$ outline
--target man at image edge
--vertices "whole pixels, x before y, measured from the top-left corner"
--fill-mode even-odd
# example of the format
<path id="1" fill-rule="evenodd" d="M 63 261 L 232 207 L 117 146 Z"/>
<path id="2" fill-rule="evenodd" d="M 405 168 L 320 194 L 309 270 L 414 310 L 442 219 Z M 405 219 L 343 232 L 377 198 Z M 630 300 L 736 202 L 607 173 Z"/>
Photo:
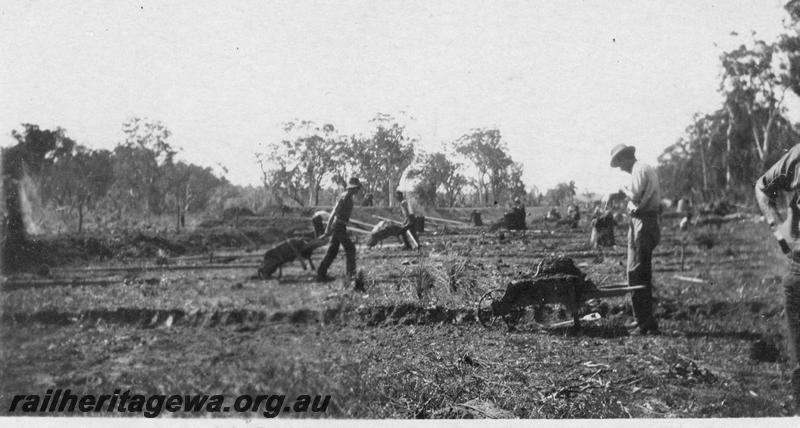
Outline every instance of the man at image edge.
<path id="1" fill-rule="evenodd" d="M 795 145 L 757 180 L 755 186 L 755 195 L 762 213 L 777 237 L 782 249 L 790 257 L 790 268 L 782 283 L 785 297 L 785 311 L 788 339 L 788 348 L 794 367 L 791 378 L 796 414 L 800 414 L 800 362 L 798 354 L 800 350 L 800 252 L 798 224 L 800 220 L 800 173 L 800 145 Z M 779 192 L 787 193 L 791 197 L 787 211 L 788 218 L 784 223 L 775 205 Z"/>

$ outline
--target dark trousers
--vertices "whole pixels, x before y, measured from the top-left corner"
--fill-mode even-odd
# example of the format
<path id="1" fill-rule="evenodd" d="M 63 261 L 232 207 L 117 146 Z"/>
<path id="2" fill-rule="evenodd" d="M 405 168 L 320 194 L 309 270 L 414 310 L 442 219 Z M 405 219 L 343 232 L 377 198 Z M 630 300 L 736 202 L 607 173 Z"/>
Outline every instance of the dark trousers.
<path id="1" fill-rule="evenodd" d="M 791 359 L 794 366 L 792 376 L 793 392 L 795 399 L 798 413 L 800 410 L 800 353 L 800 311 L 800 252 L 794 252 L 792 258 L 789 274 L 784 277 L 782 285 L 784 290 L 785 300 L 785 308 L 788 348 Z"/>
<path id="2" fill-rule="evenodd" d="M 652 290 L 652 254 L 654 249 L 660 241 L 660 233 L 657 219 L 655 217 L 641 218 L 631 217 L 628 239 L 628 252 L 627 269 L 628 285 L 633 286 L 644 285 L 646 289 L 632 292 L 632 301 L 634 316 L 638 325 L 643 328 L 650 329 L 657 329 L 658 327 L 653 315 Z"/>
<path id="3" fill-rule="evenodd" d="M 339 250 L 340 245 L 344 248 L 346 259 L 346 272 L 348 276 L 354 276 L 356 269 L 356 251 L 355 246 L 348 236 L 345 225 L 337 223 L 333 227 L 333 231 L 327 251 L 317 270 L 318 276 L 326 276 L 328 269 L 337 255 Z"/>

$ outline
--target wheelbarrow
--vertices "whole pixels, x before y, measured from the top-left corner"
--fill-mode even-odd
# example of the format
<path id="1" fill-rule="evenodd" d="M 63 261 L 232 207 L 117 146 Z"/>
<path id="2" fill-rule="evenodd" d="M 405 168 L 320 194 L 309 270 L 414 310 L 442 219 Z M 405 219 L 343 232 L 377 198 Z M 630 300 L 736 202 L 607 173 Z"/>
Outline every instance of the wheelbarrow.
<path id="1" fill-rule="evenodd" d="M 573 328 L 580 328 L 581 318 L 578 313 L 580 306 L 587 301 L 592 299 L 621 296 L 631 292 L 646 289 L 645 285 L 629 286 L 625 283 L 615 283 L 606 287 L 598 287 L 581 277 L 573 275 L 554 275 L 547 277 L 513 281 L 504 289 L 497 289 L 491 290 L 482 295 L 477 304 L 477 319 L 483 326 L 488 328 L 493 326 L 498 318 L 504 321 L 509 330 L 513 330 L 524 313 L 526 308 L 531 306 L 540 308 L 547 304 L 557 303 L 563 305 L 573 316 Z M 582 320 L 587 321 L 599 319 L 599 314 L 591 314 Z M 566 322 L 562 322 L 544 326 L 549 328 L 564 326 Z"/>

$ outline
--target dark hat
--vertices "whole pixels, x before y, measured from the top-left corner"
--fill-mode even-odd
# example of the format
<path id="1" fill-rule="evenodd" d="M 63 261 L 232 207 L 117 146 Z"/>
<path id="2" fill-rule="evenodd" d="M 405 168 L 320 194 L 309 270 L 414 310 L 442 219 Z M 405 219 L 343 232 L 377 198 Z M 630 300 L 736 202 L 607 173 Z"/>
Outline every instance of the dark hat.
<path id="1" fill-rule="evenodd" d="M 348 181 L 348 185 L 347 185 L 346 189 L 360 189 L 362 186 L 359 179 L 355 177 L 351 177 Z"/>
<path id="2" fill-rule="evenodd" d="M 619 166 L 619 160 L 620 156 L 626 154 L 632 156 L 635 154 L 635 147 L 631 146 L 628 146 L 624 144 L 619 144 L 612 149 L 611 153 L 611 157 L 610 166 L 614 168 Z"/>

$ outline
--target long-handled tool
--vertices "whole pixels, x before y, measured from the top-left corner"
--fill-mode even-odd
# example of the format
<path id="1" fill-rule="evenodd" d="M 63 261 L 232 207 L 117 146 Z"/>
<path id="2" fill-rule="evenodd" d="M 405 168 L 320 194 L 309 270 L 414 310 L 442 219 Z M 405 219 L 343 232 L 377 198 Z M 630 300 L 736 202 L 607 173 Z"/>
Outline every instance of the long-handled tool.
<path id="1" fill-rule="evenodd" d="M 468 227 L 471 226 L 467 223 L 466 223 L 459 221 L 445 219 L 436 217 L 426 216 L 425 219 L 428 220 L 435 222 L 440 222 L 447 223 L 464 227 Z"/>

